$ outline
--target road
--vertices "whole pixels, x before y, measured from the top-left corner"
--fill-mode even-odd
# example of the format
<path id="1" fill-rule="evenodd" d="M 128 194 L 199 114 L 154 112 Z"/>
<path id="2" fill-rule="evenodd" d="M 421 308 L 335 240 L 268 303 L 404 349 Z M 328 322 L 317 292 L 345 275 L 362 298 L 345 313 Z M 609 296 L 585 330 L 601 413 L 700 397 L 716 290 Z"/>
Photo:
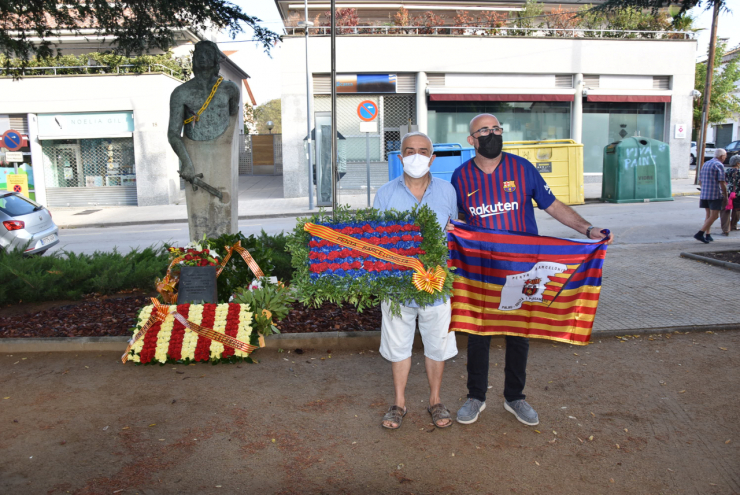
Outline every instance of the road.
<path id="1" fill-rule="evenodd" d="M 698 231 L 705 213 L 698 208 L 698 196 L 683 196 L 669 202 L 618 204 L 593 203 L 574 207 L 582 216 L 597 226 L 611 229 L 616 237 L 615 248 L 621 245 L 687 242 Z M 187 223 L 174 224 L 157 224 L 116 227 L 63 229 L 59 232 L 61 243 L 50 251 L 68 250 L 79 253 L 91 253 L 96 250 L 110 251 L 115 247 L 123 253 L 133 248 L 142 248 L 167 242 L 176 245 L 184 245 L 188 240 Z M 241 231 L 244 235 L 259 234 L 262 229 L 271 234 L 291 231 L 295 225 L 295 218 L 271 218 L 269 219 L 243 220 L 238 223 Z M 541 235 L 576 238 L 583 238 L 558 222 L 544 212 L 537 210 L 536 215 Z M 740 242 L 740 233 L 727 238 L 720 235 L 718 222 L 714 228 L 716 246 L 724 246 L 728 249 L 737 247 Z"/>
<path id="2" fill-rule="evenodd" d="M 127 252 L 134 248 L 142 249 L 149 246 L 165 243 L 180 246 L 187 244 L 188 240 L 188 227 L 186 223 L 170 223 L 166 224 L 154 224 L 111 227 L 60 229 L 59 234 L 61 242 L 48 252 L 65 250 L 80 253 L 90 254 L 95 251 L 110 251 L 115 247 L 121 252 Z M 243 220 L 238 223 L 241 232 L 246 236 L 253 234 L 258 234 L 263 230 L 269 234 L 277 234 L 282 231 L 289 232 L 295 227 L 295 218 L 272 218 L 255 220 Z"/>

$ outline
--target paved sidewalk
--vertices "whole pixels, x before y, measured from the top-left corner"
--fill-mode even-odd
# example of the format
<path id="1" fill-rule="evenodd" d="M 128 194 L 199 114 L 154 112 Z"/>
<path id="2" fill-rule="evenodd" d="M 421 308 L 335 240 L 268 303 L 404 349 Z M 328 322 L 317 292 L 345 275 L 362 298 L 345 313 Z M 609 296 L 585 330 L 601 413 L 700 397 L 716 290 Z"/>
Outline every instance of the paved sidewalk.
<path id="1" fill-rule="evenodd" d="M 163 223 L 183 223 L 188 220 L 184 199 L 181 204 L 164 206 L 132 206 L 110 207 L 94 206 L 70 208 L 53 208 L 53 214 L 56 224 L 61 228 L 92 227 Z M 282 176 L 239 176 L 239 219 L 246 219 L 301 216 L 305 216 L 312 213 L 308 208 L 308 198 L 284 198 L 282 190 Z M 340 204 L 348 204 L 354 209 L 367 207 L 367 194 L 354 191 L 345 191 L 339 190 Z M 673 196 L 692 195 L 699 193 L 691 178 L 672 180 Z M 587 201 L 601 198 L 601 183 L 591 183 L 583 185 Z M 371 195 L 371 205 L 374 198 L 374 191 Z M 315 205 L 314 212 L 319 210 Z"/>

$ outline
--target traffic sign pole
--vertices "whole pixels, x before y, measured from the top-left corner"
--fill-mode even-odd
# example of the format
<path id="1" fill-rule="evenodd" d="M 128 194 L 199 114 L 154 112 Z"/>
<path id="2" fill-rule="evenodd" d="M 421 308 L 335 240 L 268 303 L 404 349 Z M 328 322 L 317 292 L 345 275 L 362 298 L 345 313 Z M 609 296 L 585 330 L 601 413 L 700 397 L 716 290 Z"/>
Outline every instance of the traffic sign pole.
<path id="1" fill-rule="evenodd" d="M 366 162 L 367 184 L 367 203 L 368 209 L 371 205 L 370 200 L 371 195 L 370 188 L 370 163 L 369 159 L 370 149 L 369 132 L 366 132 Z"/>
<path id="2" fill-rule="evenodd" d="M 363 130 L 363 126 L 372 126 L 369 123 L 374 121 L 378 114 L 378 106 L 373 100 L 365 100 L 360 103 L 357 108 L 357 113 L 362 122 L 360 123 L 361 133 Z M 370 167 L 370 144 L 369 137 L 370 131 L 366 129 L 365 131 L 366 137 L 366 160 L 367 188 L 367 203 L 369 208 L 371 206 L 370 195 L 371 197 Z M 377 131 L 377 123 L 376 125 L 376 133 Z"/>

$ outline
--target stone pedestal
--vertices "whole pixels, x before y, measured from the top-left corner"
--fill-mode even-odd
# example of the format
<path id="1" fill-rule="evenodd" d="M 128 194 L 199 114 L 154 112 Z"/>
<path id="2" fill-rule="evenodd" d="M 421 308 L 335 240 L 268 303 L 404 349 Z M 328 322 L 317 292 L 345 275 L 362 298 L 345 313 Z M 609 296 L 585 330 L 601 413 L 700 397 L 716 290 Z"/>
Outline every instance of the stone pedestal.
<path id="1" fill-rule="evenodd" d="M 190 183 L 186 183 L 186 197 L 190 240 L 201 240 L 204 234 L 208 237 L 217 237 L 226 233 L 235 233 L 238 229 L 238 168 L 238 160 L 232 160 L 233 144 L 238 115 L 230 116 L 229 125 L 225 132 L 214 140 L 204 141 L 195 141 L 183 136 L 182 140 L 197 172 L 203 174 L 202 180 L 221 191 L 223 195 L 222 201 L 201 188 L 194 192 Z"/>

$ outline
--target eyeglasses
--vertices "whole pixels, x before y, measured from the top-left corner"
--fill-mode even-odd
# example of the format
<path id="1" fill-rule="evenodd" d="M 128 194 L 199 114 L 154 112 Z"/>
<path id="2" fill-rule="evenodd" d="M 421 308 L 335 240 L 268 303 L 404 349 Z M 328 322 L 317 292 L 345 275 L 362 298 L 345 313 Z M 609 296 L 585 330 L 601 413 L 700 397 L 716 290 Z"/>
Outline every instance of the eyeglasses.
<path id="1" fill-rule="evenodd" d="M 479 137 L 486 136 L 492 133 L 499 135 L 503 135 L 503 127 L 495 126 L 491 128 L 486 127 L 479 129 L 470 135 L 477 138 Z"/>

